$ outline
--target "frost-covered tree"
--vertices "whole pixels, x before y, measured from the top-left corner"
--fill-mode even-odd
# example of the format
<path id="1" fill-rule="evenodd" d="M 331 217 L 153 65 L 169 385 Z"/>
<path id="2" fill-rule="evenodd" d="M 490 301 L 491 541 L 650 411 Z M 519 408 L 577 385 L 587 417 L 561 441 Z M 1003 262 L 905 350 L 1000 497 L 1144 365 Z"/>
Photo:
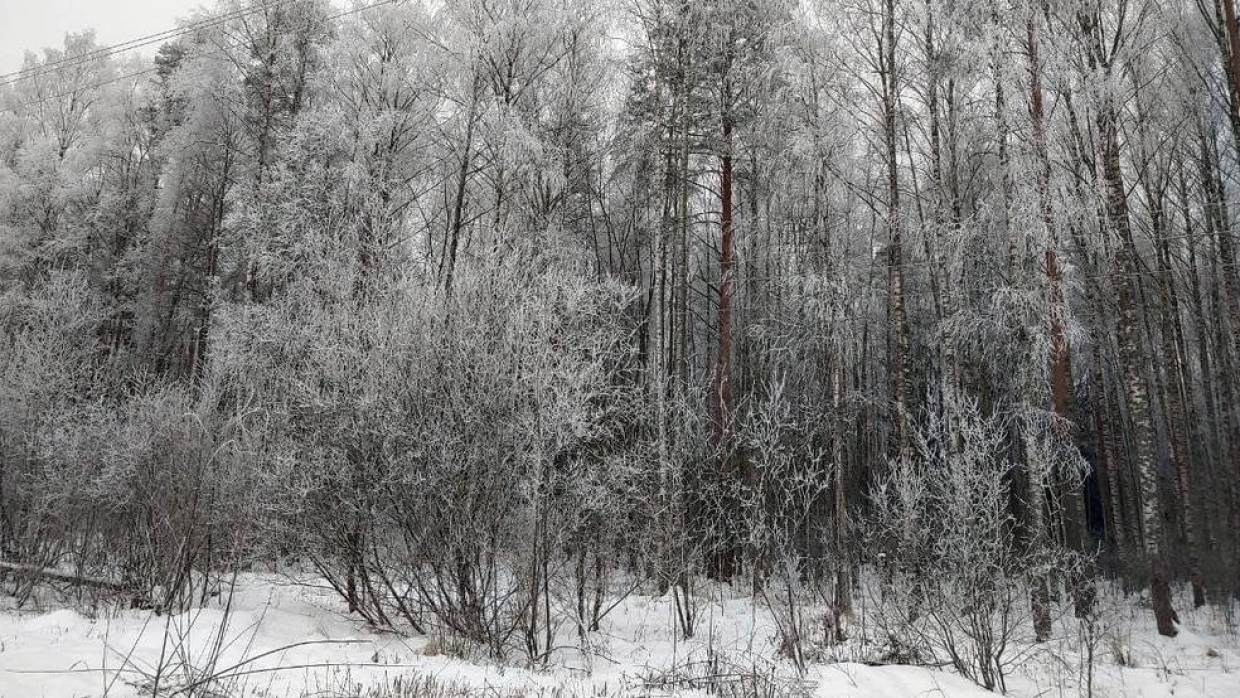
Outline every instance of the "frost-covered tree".
<path id="1" fill-rule="evenodd" d="M 815 0 L 811 2 L 518 0 L 350 3 L 231 0 L 195 16 L 148 59 L 75 34 L 0 80 L 0 544 L 5 564 L 104 575 L 158 605 L 182 604 L 240 565 L 287 560 L 317 569 L 355 613 L 378 625 L 458 633 L 498 654 L 546 661 L 562 624 L 587 643 L 616 593 L 643 587 L 673 595 L 677 633 L 698 632 L 704 576 L 749 586 L 777 612 L 785 654 L 804 664 L 822 643 L 843 640 L 863 586 L 877 580 L 917 613 L 881 613 L 895 650 L 942 654 L 983 684 L 1002 687 L 1004 637 L 1052 638 L 1067 607 L 1088 621 L 1095 575 L 1148 589 L 1160 633 L 1175 634 L 1174 587 L 1189 584 L 1196 604 L 1223 603 L 1240 589 L 1240 343 L 1234 195 L 1240 140 L 1234 0 L 1171 4 L 1140 0 Z M 950 654 L 962 625 L 977 621 L 975 658 Z M 950 551 L 923 536 L 928 530 L 970 545 Z M 964 613 L 958 593 L 977 598 L 986 618 Z"/>

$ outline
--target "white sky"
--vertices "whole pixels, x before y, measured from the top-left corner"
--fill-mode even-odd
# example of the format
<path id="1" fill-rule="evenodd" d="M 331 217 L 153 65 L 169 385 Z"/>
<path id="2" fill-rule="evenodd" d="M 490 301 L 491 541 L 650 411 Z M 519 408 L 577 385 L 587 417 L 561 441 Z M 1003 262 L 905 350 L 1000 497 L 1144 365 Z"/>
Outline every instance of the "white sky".
<path id="1" fill-rule="evenodd" d="M 101 46 L 115 44 L 173 28 L 177 21 L 201 5 L 214 6 L 214 0 L 0 0 L 0 74 L 20 70 L 25 50 L 32 50 L 40 54 L 44 47 L 62 47 L 64 34 L 91 28 L 96 30 L 97 43 Z M 153 56 L 158 44 L 136 50 Z"/>

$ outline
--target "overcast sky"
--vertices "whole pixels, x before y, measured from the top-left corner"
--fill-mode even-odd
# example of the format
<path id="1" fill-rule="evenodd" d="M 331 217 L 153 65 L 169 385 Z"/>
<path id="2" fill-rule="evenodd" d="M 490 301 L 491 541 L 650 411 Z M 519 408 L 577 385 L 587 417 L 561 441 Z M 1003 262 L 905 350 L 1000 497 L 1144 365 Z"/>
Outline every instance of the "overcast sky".
<path id="1" fill-rule="evenodd" d="M 188 15 L 191 10 L 201 5 L 214 6 L 214 0 L 0 0 L 0 74 L 20 69 L 25 51 L 29 49 L 40 53 L 43 47 L 62 46 L 65 33 L 95 28 L 99 45 L 110 45 L 173 28 L 178 18 Z M 137 50 L 151 56 L 159 46 L 151 46 Z"/>

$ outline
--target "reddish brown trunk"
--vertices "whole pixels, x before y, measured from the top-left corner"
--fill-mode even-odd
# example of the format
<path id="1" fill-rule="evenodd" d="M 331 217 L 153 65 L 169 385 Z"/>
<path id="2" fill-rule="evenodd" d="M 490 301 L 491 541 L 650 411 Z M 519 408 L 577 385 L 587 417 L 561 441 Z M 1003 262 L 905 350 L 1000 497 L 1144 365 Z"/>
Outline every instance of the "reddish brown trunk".
<path id="1" fill-rule="evenodd" d="M 1234 4 L 1234 0 L 1220 0 L 1223 10 L 1228 42 L 1231 86 L 1234 96 L 1240 99 L 1240 27 L 1237 26 L 1237 22 Z M 1237 116 L 1240 116 L 1240 100 L 1232 99 L 1233 109 L 1237 110 Z"/>
<path id="2" fill-rule="evenodd" d="M 731 484 L 736 476 L 732 440 L 732 389 L 730 377 L 732 344 L 732 306 L 734 243 L 732 205 L 733 167 L 732 149 L 733 127 L 725 110 L 722 128 L 724 147 L 721 155 L 720 194 L 721 207 L 720 218 L 720 279 L 718 295 L 718 347 L 713 378 L 711 403 L 713 408 L 714 438 L 720 455 L 719 470 L 720 479 L 724 484 L 718 514 L 722 517 L 717 523 L 721 536 L 708 560 L 710 576 L 720 580 L 730 580 L 735 574 L 739 563 L 740 551 L 739 537 L 734 532 L 731 520 L 736 505 L 729 493 Z"/>
<path id="3" fill-rule="evenodd" d="M 1068 349 L 1064 333 L 1062 312 L 1063 308 L 1063 296 L 1057 257 L 1055 230 L 1049 192 L 1050 180 L 1050 163 L 1045 140 L 1043 95 L 1040 80 L 1040 65 L 1036 23 L 1031 20 L 1028 24 L 1028 45 L 1030 57 L 1031 113 L 1034 145 L 1039 162 L 1038 187 L 1043 219 L 1048 239 L 1045 254 L 1045 266 L 1051 292 L 1052 316 L 1050 329 L 1051 349 L 1051 387 L 1053 407 L 1057 416 L 1066 419 L 1069 414 L 1070 386 L 1070 373 Z"/>
<path id="4" fill-rule="evenodd" d="M 721 201 L 720 224 L 721 237 L 720 250 L 720 279 L 718 303 L 718 321 L 719 343 L 715 369 L 713 397 L 715 402 L 715 434 L 718 442 L 723 446 L 729 439 L 732 401 L 730 377 L 730 361 L 732 338 L 732 300 L 734 249 L 732 205 L 733 163 L 731 152 L 732 142 L 732 125 L 726 117 L 723 124 L 724 152 L 721 161 L 720 197 Z"/>
<path id="5" fill-rule="evenodd" d="M 1071 415 L 1071 377 L 1070 358 L 1064 328 L 1067 311 L 1057 254 L 1057 239 L 1050 194 L 1051 165 L 1045 138 L 1044 102 L 1040 76 L 1040 58 L 1037 22 L 1031 18 L 1027 25 L 1027 42 L 1030 76 L 1030 105 L 1034 148 L 1038 160 L 1037 185 L 1043 222 L 1047 237 L 1044 259 L 1049 291 L 1050 321 L 1050 388 L 1054 413 L 1066 426 Z M 1083 548 L 1082 532 L 1083 508 L 1080 492 L 1070 474 L 1058 470 L 1056 478 L 1062 504 L 1063 529 L 1067 545 L 1076 551 Z M 1072 579 L 1071 586 L 1077 614 L 1082 615 L 1088 610 L 1090 594 L 1085 579 Z"/>

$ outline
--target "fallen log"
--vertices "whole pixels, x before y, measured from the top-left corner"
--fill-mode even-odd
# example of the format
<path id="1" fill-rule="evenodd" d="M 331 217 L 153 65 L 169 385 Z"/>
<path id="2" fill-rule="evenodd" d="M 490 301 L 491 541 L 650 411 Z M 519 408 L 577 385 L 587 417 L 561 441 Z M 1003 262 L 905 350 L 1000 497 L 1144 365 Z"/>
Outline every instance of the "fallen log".
<path id="1" fill-rule="evenodd" d="M 80 587 L 84 587 L 117 593 L 128 597 L 130 608 L 150 609 L 154 607 L 149 598 L 120 582 L 105 578 L 63 572 L 36 565 L 0 560 L 0 578 L 6 573 L 34 578 L 49 583 L 58 582 Z"/>
<path id="2" fill-rule="evenodd" d="M 0 560 L 0 572 L 8 572 L 36 577 L 48 581 L 57 581 L 75 585 L 126 593 L 131 593 L 130 589 L 118 582 L 109 579 L 75 574 L 54 570 L 34 565 Z"/>

